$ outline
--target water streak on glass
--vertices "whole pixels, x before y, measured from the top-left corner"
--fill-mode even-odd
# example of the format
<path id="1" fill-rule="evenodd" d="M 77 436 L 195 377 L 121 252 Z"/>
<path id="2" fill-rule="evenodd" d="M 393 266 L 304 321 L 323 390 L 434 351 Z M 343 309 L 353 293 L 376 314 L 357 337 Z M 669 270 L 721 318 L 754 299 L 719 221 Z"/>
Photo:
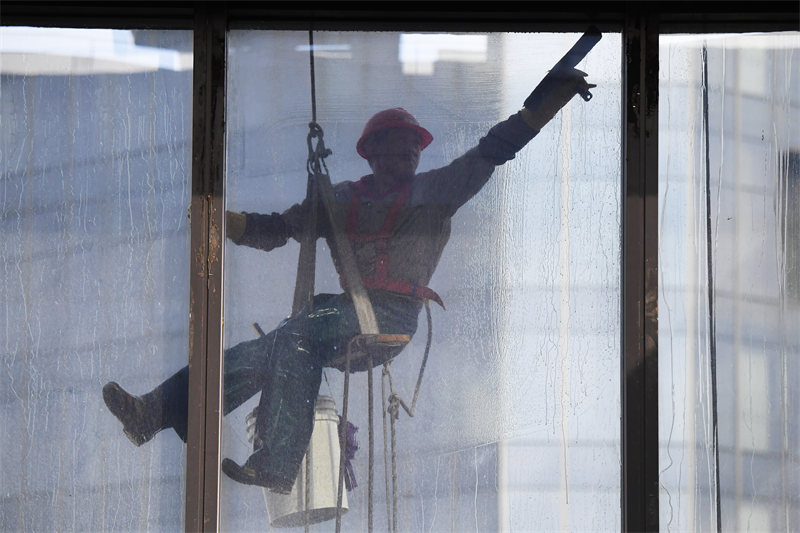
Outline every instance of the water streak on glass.
<path id="1" fill-rule="evenodd" d="M 800 246 L 800 167 L 800 102 L 798 86 L 800 35 L 796 32 L 767 34 L 667 36 L 661 38 L 659 165 L 660 243 L 659 362 L 661 465 L 661 529 L 665 531 L 793 531 L 800 522 L 800 427 L 798 423 L 800 368 L 800 294 L 798 290 Z"/>
<path id="2" fill-rule="evenodd" d="M 5 27 L 0 28 L 0 234 L 0 334 L 2 421 L 0 444 L 2 455 L 0 529 L 7 531 L 112 531 L 179 530 L 183 529 L 184 446 L 175 435 L 164 435 L 146 448 L 134 448 L 104 405 L 100 390 L 105 382 L 115 379 L 139 394 L 150 388 L 165 374 L 185 364 L 188 351 L 188 283 L 191 93 L 192 37 L 191 32 Z"/>

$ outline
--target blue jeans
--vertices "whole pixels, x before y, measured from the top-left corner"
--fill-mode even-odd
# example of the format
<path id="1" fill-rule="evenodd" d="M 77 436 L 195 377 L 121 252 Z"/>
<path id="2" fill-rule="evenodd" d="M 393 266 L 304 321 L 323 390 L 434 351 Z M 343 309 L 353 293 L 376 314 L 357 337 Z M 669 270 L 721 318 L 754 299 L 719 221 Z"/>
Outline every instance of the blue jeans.
<path id="1" fill-rule="evenodd" d="M 332 360 L 344 354 L 351 338 L 361 333 L 354 306 L 348 294 L 320 294 L 315 297 L 315 305 L 282 322 L 276 329 L 259 338 L 241 343 L 224 351 L 223 367 L 224 383 L 223 414 L 228 414 L 257 393 L 261 392 L 254 447 L 259 451 L 260 467 L 278 477 L 293 482 L 299 469 L 310 439 L 313 426 L 315 402 L 320 385 L 323 367 Z M 422 304 L 419 300 L 382 291 L 369 291 L 380 332 L 413 335 L 416 330 L 418 317 Z M 181 439 L 186 440 L 186 414 L 188 410 L 188 367 L 184 367 L 161 385 L 169 414 L 166 418 Z"/>

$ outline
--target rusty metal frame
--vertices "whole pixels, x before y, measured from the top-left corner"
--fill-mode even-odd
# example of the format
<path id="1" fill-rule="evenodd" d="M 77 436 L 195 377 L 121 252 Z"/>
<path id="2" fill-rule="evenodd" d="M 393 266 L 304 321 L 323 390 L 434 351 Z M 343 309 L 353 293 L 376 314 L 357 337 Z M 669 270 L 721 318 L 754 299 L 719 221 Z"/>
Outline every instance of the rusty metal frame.
<path id="1" fill-rule="evenodd" d="M 186 480 L 185 531 L 217 531 L 219 526 L 220 427 L 222 412 L 222 360 L 224 217 L 224 176 L 225 134 L 226 18 L 224 6 L 213 4 L 200 4 L 195 12 L 194 41 L 194 87 L 192 164 L 190 311 L 189 398 Z"/>
<path id="2" fill-rule="evenodd" d="M 622 458 L 621 502 L 623 531 L 658 531 L 659 524 L 658 389 L 658 141 L 658 35 L 657 16 L 633 10 L 627 13 L 623 35 L 624 56 L 623 75 L 623 153 L 622 254 L 621 276 L 622 298 L 622 401 L 621 448 Z"/>

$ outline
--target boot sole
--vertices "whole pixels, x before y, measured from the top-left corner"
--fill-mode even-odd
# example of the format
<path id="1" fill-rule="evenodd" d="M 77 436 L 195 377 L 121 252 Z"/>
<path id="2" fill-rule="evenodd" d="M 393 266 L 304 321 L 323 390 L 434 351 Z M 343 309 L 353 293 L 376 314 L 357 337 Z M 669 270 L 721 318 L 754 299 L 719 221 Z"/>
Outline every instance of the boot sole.
<path id="1" fill-rule="evenodd" d="M 280 494 L 290 494 L 293 486 L 284 482 L 267 473 L 257 471 L 246 466 L 241 466 L 229 458 L 224 458 L 221 464 L 221 470 L 229 477 L 236 482 L 248 485 L 260 486 Z"/>

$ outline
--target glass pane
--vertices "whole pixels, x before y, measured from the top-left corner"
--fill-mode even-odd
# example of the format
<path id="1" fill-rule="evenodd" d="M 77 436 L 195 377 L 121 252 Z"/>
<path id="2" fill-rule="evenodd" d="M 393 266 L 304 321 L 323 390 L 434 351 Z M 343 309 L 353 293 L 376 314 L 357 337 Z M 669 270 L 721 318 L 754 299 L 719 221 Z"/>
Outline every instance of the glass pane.
<path id="1" fill-rule="evenodd" d="M 120 424 L 105 407 L 101 388 L 112 379 L 137 394 L 149 390 L 168 373 L 186 364 L 188 349 L 188 283 L 191 120 L 192 32 L 6 27 L 0 29 L 1 180 L 0 187 L 0 315 L 3 367 L 0 391 L 2 398 L 2 502 L 0 528 L 5 531 L 109 531 L 182 530 L 184 511 L 184 445 L 173 435 L 161 435 L 148 446 L 136 449 L 122 433 Z"/>
<path id="2" fill-rule="evenodd" d="M 665 531 L 714 531 L 734 531 L 794 531 L 800 521 L 800 422 L 796 413 L 800 412 L 800 302 L 799 281 L 800 205 L 800 99 L 798 89 L 800 32 L 774 34 L 663 36 L 661 40 L 659 163 L 660 219 L 660 289 L 659 320 L 661 529 Z"/>
<path id="3" fill-rule="evenodd" d="M 332 154 L 325 162 L 338 193 L 334 213 L 352 212 L 343 181 L 357 181 L 371 169 L 355 148 L 366 122 L 379 110 L 402 106 L 435 138 L 421 154 L 416 183 L 434 189 L 412 189 L 389 230 L 390 258 L 386 279 L 403 280 L 434 264 L 449 229 L 450 239 L 431 278 L 422 282 L 442 296 L 447 310 L 432 302 L 432 343 L 413 418 L 400 407 L 393 454 L 390 423 L 384 432 L 382 400 L 390 393 L 380 366 L 374 370 L 375 450 L 374 528 L 387 531 L 394 500 L 401 531 L 618 530 L 620 526 L 620 157 L 620 34 L 607 34 L 579 65 L 598 86 L 590 103 L 576 97 L 512 160 L 496 168 L 491 179 L 468 201 L 467 178 L 494 170 L 482 157 L 450 163 L 476 145 L 493 125 L 516 113 L 533 88 L 580 36 L 576 34 L 404 34 L 388 32 L 322 32 L 314 34 L 317 118 Z M 343 412 L 343 373 L 326 367 L 320 378 L 312 366 L 347 349 L 346 345 L 320 341 L 353 313 L 337 296 L 342 292 L 326 239 L 319 239 L 316 283 L 319 307 L 303 326 L 292 320 L 259 342 L 254 321 L 268 333 L 291 314 L 300 246 L 294 239 L 267 254 L 257 248 L 282 244 L 296 211 L 279 216 L 246 218 L 246 236 L 227 241 L 225 263 L 226 411 L 233 410 L 223 423 L 223 455 L 241 466 L 254 450 L 247 433 L 247 417 L 262 402 L 273 416 L 264 416 L 264 445 L 249 465 L 269 465 L 274 478 L 288 463 L 269 455 L 283 437 L 308 442 L 289 433 L 310 423 L 319 378 L 319 394 L 333 398 L 338 414 Z M 227 208 L 230 212 L 281 213 L 306 197 L 307 126 L 311 118 L 308 32 L 233 31 L 229 33 Z M 393 387 L 410 408 L 425 349 L 428 323 L 417 299 L 387 295 L 379 287 L 370 293 L 378 315 L 398 334 L 418 326 L 410 343 L 390 365 Z M 347 419 L 357 426 L 358 449 L 352 462 L 358 487 L 348 493 L 342 531 L 366 530 L 369 511 L 368 470 L 368 379 L 364 371 L 351 376 Z M 275 505 L 268 515 L 264 491 L 222 475 L 222 530 L 264 530 L 289 513 Z M 382 225 L 399 192 L 370 198 L 367 191 L 358 202 L 355 233 L 369 232 L 369 216 Z M 377 260 L 374 245 L 361 240 L 355 249 L 360 261 Z M 290 423 L 282 408 L 295 402 L 303 413 L 302 424 Z M 336 423 L 318 415 L 314 428 L 334 436 Z M 412 309 L 410 319 L 394 307 L 393 297 Z M 397 498 L 391 492 L 391 465 L 396 460 Z M 294 353 L 292 363 L 275 362 L 285 349 Z M 311 527 L 333 531 L 334 519 Z M 398 243 L 401 233 L 416 244 Z"/>

